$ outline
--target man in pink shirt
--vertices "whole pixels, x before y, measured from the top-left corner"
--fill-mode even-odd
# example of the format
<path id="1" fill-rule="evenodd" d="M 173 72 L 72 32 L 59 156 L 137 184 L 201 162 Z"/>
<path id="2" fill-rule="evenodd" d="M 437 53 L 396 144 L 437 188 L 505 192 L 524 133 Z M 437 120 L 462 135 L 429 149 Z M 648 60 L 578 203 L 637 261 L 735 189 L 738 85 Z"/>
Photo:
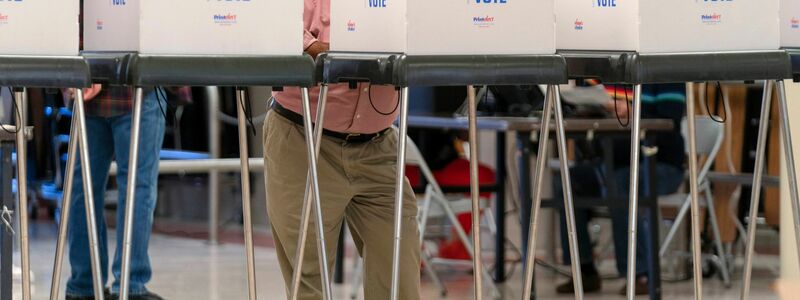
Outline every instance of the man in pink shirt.
<path id="1" fill-rule="evenodd" d="M 333 85 L 329 88 L 319 162 L 319 180 L 329 265 L 333 263 L 336 246 L 341 227 L 346 220 L 360 255 L 364 258 L 364 287 L 366 299 L 390 299 L 393 238 L 394 201 L 398 135 L 391 127 L 398 114 L 398 93 L 394 87 L 378 86 L 362 83 L 352 90 L 346 85 Z M 264 125 L 264 149 L 268 206 L 268 213 L 276 245 L 278 257 L 287 290 L 291 290 L 305 190 L 307 171 L 307 157 L 301 117 L 301 92 L 296 87 L 274 94 L 275 102 Z M 407 180 L 404 197 L 399 288 L 399 299 L 419 299 L 420 250 L 416 200 Z M 330 25 L 330 0 L 305 0 L 304 23 L 304 50 L 314 57 L 329 49 Z M 321 277 L 314 234 L 310 232 L 303 260 L 299 299 L 322 299 Z M 311 90 L 312 112 L 316 111 L 319 88 Z"/>

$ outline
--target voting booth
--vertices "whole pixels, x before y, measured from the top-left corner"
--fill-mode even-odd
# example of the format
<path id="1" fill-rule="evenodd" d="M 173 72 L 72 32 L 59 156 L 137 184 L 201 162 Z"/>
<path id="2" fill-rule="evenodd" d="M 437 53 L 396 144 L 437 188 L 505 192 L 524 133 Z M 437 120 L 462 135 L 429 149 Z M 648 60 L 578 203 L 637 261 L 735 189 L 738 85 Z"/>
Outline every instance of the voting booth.
<path id="1" fill-rule="evenodd" d="M 0 1 L 0 54 L 7 55 L 41 55 L 66 56 L 78 54 L 79 31 L 79 1 L 28 0 L 18 1 Z"/>
<path id="2" fill-rule="evenodd" d="M 779 48 L 778 17 L 779 0 L 764 0 L 708 1 L 704 0 L 660 1 L 620 0 L 557 0 L 556 4 L 557 34 L 557 49 L 578 50 L 595 50 L 636 51 L 642 53 L 664 53 L 718 51 L 771 50 Z M 785 3 L 798 1 L 785 0 Z"/>
<path id="3" fill-rule="evenodd" d="M 499 55 L 522 54 L 555 54 L 555 36 L 554 31 L 553 0 L 531 0 L 519 1 L 497 0 L 440 0 L 436 1 L 422 0 L 331 0 L 331 51 L 405 53 L 409 55 L 457 55 L 466 54 Z"/>
<path id="4" fill-rule="evenodd" d="M 794 0 L 781 0 L 780 7 L 780 38 L 782 47 L 800 48 L 800 1 Z"/>
<path id="5" fill-rule="evenodd" d="M 303 23 L 303 1 L 296 0 L 241 1 L 150 0 L 86 0 L 84 11 L 84 49 L 91 51 L 137 51 L 144 54 L 171 55 L 300 55 L 302 51 L 302 37 Z"/>

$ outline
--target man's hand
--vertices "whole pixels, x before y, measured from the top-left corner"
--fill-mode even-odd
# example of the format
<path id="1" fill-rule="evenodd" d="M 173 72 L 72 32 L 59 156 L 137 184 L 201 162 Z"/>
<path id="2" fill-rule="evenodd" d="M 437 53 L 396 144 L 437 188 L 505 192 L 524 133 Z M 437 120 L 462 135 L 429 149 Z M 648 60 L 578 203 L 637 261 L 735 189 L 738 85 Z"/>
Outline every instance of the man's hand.
<path id="1" fill-rule="evenodd" d="M 318 41 L 316 42 L 315 42 L 307 48 L 305 52 L 312 56 L 312 58 L 316 59 L 319 54 L 326 52 L 330 49 L 330 45 L 331 44 Z"/>
<path id="2" fill-rule="evenodd" d="M 102 90 L 102 85 L 98 84 L 94 84 L 89 88 L 83 89 L 84 101 L 87 102 L 95 98 Z M 61 90 L 66 100 L 71 100 L 75 98 L 75 89 L 69 88 L 71 89 L 67 89 Z"/>
<path id="3" fill-rule="evenodd" d="M 626 102 L 628 100 L 612 100 L 607 101 L 604 105 L 605 110 L 610 113 L 614 114 L 620 118 L 624 119 L 628 118 L 629 112 L 629 106 Z"/>

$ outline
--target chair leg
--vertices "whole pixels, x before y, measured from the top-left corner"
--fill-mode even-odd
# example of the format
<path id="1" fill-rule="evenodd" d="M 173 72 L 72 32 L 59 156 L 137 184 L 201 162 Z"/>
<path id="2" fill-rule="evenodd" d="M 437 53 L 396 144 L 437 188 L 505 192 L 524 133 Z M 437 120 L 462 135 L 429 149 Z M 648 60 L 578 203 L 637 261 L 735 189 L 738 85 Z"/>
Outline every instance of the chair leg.
<path id="1" fill-rule="evenodd" d="M 447 290 L 437 273 L 435 271 L 429 255 L 426 251 L 421 251 L 421 255 L 420 257 L 422 261 L 425 272 L 430 278 L 433 282 L 436 287 L 440 290 L 440 295 L 444 298 L 447 294 Z"/>
<path id="2" fill-rule="evenodd" d="M 353 274 L 353 278 L 351 286 L 350 298 L 354 300 L 358 298 L 359 292 L 361 287 L 363 283 L 363 260 L 361 257 L 357 257 L 354 263 Z"/>
<path id="3" fill-rule="evenodd" d="M 719 257 L 719 263 L 720 271 L 722 274 L 722 279 L 725 286 L 730 288 L 731 284 L 729 269 L 722 244 L 722 240 L 720 232 L 713 199 L 712 197 L 709 183 L 705 183 L 703 189 L 711 226 L 712 233 L 714 236 L 714 244 L 717 254 Z"/>
<path id="4" fill-rule="evenodd" d="M 688 214 L 691 202 L 691 201 L 688 195 L 686 199 L 680 209 L 678 214 L 665 239 L 660 248 L 659 255 L 662 259 L 665 256 L 669 246 L 673 240 L 686 216 Z"/>

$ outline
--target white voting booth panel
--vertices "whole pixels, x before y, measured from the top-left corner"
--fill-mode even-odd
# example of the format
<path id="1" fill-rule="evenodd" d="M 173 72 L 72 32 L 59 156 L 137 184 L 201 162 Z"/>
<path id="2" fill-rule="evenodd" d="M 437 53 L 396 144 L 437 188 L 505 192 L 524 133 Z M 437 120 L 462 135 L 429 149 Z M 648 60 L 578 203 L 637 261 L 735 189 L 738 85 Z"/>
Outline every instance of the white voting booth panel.
<path id="1" fill-rule="evenodd" d="M 557 0 L 556 4 L 557 34 L 557 45 L 558 49 L 579 50 L 595 50 L 636 51 L 646 53 L 765 50 L 779 49 L 778 12 L 780 0 L 600 0 Z"/>
<path id="2" fill-rule="evenodd" d="M 412 55 L 452 55 L 483 54 L 490 55 L 533 54 L 555 54 L 554 9 L 554 0 L 349 0 L 331 0 L 331 49 L 335 51 L 406 53 Z"/>
<path id="3" fill-rule="evenodd" d="M 79 1 L 27 0 L 23 1 L 15 0 L 0 0 L 0 55 L 49 55 L 62 56 L 77 55 L 79 51 Z"/>
<path id="4" fill-rule="evenodd" d="M 302 55 L 303 0 L 227 0 L 223 1 L 191 0 L 86 0 L 84 22 L 84 49 L 95 51 L 137 51 L 144 54 L 182 55 Z"/>
<path id="5" fill-rule="evenodd" d="M 800 0 L 781 0 L 780 9 L 780 24 L 781 46 L 786 47 L 791 47 L 796 48 L 800 47 Z"/>

